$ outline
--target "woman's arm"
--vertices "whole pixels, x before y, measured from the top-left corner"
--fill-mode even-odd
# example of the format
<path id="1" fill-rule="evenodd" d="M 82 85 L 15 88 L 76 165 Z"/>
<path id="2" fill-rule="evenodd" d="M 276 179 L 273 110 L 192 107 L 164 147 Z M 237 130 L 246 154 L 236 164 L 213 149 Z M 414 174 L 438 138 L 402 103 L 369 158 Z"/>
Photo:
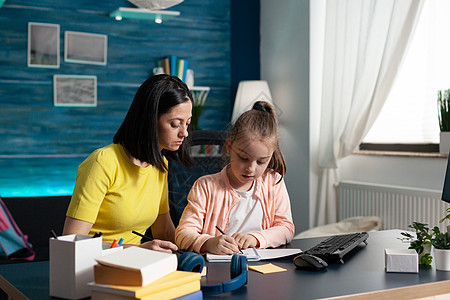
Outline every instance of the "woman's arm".
<path id="1" fill-rule="evenodd" d="M 152 234 L 155 239 L 167 240 L 168 241 L 174 242 L 175 227 L 171 219 L 170 213 L 166 213 L 158 216 L 154 223 L 151 226 Z"/>
<path id="2" fill-rule="evenodd" d="M 87 235 L 90 231 L 91 227 L 92 228 L 93 224 L 88 222 L 76 219 L 70 217 L 66 217 L 64 226 L 63 231 L 63 235 L 76 234 L 80 234 Z"/>
<path id="3" fill-rule="evenodd" d="M 152 234 L 155 240 L 144 243 L 138 246 L 157 251 L 172 253 L 172 251 L 178 250 L 178 247 L 173 243 L 174 237 L 175 228 L 170 216 L 170 213 L 166 213 L 158 216 L 154 223 L 151 226 Z"/>

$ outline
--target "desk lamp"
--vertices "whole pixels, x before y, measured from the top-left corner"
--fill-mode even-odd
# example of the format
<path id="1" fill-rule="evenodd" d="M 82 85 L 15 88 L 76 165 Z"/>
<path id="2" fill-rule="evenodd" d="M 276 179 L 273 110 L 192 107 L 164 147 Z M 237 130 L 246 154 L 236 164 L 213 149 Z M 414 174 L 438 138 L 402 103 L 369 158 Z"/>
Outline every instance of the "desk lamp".
<path id="1" fill-rule="evenodd" d="M 261 80 L 256 80 L 252 81 L 240 81 L 237 91 L 231 121 L 232 125 L 240 115 L 244 112 L 251 109 L 253 104 L 257 101 L 265 101 L 273 105 L 272 97 L 269 88 L 267 81 Z"/>

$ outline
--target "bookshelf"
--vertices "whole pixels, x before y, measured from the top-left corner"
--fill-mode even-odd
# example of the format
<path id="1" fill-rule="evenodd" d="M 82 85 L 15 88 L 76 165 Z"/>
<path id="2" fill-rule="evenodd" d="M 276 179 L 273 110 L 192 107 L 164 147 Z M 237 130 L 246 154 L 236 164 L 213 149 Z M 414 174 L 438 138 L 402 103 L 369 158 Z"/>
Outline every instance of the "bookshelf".
<path id="1" fill-rule="evenodd" d="M 205 102 L 208 95 L 210 91 L 210 87 L 204 86 L 192 86 L 194 87 L 190 87 L 189 89 L 191 92 L 194 99 L 194 105 L 201 104 L 199 105 L 204 105 Z"/>

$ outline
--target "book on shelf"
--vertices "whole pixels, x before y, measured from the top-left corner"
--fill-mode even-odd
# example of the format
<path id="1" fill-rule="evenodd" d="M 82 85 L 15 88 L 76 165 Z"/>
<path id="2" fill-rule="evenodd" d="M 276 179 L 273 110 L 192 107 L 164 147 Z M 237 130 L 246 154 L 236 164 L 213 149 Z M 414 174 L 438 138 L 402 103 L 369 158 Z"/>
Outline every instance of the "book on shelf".
<path id="1" fill-rule="evenodd" d="M 100 295 L 113 295 L 116 297 L 123 297 L 118 299 L 171 299 L 183 296 L 194 292 L 200 290 L 200 284 L 201 274 L 197 272 L 175 271 L 143 287 L 135 286 L 110 285 L 106 284 L 100 284 L 93 282 L 88 284 L 93 298 L 95 294 Z M 107 300 L 111 298 L 103 298 Z"/>
<path id="2" fill-rule="evenodd" d="M 137 247 L 130 247 L 123 250 L 105 255 L 96 259 L 100 266 L 94 266 L 94 279 L 96 283 L 128 285 L 137 286 L 144 286 L 169 274 L 176 271 L 178 263 L 176 255 Z"/>
<path id="3" fill-rule="evenodd" d="M 186 78 L 186 73 L 188 66 L 188 60 L 186 59 L 177 59 L 177 77 L 181 79 L 184 83 Z"/>
<path id="4" fill-rule="evenodd" d="M 161 66 L 163 67 L 164 73 L 170 75 L 170 62 L 168 57 L 165 57 L 161 59 Z"/>
<path id="5" fill-rule="evenodd" d="M 177 56 L 173 55 L 170 55 L 168 56 L 170 68 L 170 75 L 176 76 L 177 75 L 176 70 L 177 72 L 177 66 L 176 68 L 177 62 Z"/>

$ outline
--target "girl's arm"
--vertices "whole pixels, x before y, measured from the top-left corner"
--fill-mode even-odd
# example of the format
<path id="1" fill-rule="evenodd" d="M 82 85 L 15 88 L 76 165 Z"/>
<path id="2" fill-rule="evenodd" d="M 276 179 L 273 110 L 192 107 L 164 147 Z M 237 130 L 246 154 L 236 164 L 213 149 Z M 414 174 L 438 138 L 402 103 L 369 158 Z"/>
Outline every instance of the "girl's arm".
<path id="1" fill-rule="evenodd" d="M 232 237 L 221 235 L 216 236 L 216 230 L 215 225 L 222 226 L 222 224 L 217 224 L 218 220 L 211 220 L 207 219 L 209 215 L 207 210 L 214 210 L 217 193 L 215 192 L 218 187 L 209 181 L 214 180 L 209 177 L 202 177 L 195 182 L 188 196 L 188 203 L 184 210 L 175 233 L 175 237 L 176 243 L 179 248 L 203 254 L 207 252 L 218 254 L 231 254 L 239 251 L 237 243 Z"/>
<path id="2" fill-rule="evenodd" d="M 195 182 L 188 195 L 188 203 L 185 208 L 179 222 L 179 224 L 175 232 L 175 242 L 179 248 L 200 253 L 203 245 L 212 235 L 201 234 L 205 223 L 207 194 L 205 191 L 207 188 L 207 183 L 200 178 Z"/>
<path id="3" fill-rule="evenodd" d="M 272 202 L 265 205 L 271 206 L 267 210 L 269 213 L 270 224 L 264 230 L 257 232 L 251 234 L 258 240 L 260 248 L 277 247 L 289 243 L 293 238 L 295 231 L 295 227 L 293 223 L 289 196 L 285 184 L 284 180 L 272 186 L 274 198 L 268 200 Z M 279 179 L 279 177 L 275 175 L 275 180 Z M 264 229 L 264 222 L 263 227 Z"/>

